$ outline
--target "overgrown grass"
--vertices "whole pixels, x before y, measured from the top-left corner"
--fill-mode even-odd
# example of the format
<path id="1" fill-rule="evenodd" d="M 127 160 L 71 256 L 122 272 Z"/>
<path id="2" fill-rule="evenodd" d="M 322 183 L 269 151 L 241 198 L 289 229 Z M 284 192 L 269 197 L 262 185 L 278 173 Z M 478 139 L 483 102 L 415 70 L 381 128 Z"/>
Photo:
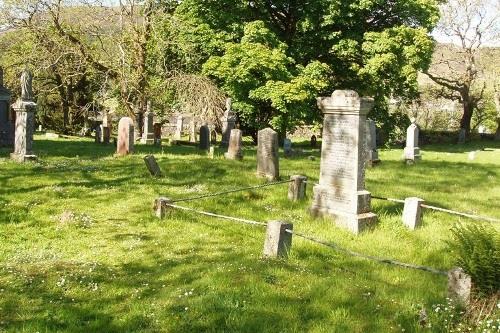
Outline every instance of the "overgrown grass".
<path id="1" fill-rule="evenodd" d="M 262 183 L 255 175 L 255 148 L 246 147 L 244 161 L 227 161 L 220 157 L 212 160 L 193 147 L 155 147 L 136 146 L 136 154 L 121 158 L 113 157 L 114 147 L 95 144 L 87 139 L 48 140 L 36 136 L 35 149 L 40 158 L 39 163 L 19 165 L 8 160 L 8 150 L 0 150 L 0 331 L 17 332 L 363 332 L 425 332 L 434 330 L 419 325 L 421 308 L 432 312 L 432 305 L 446 302 L 446 277 L 353 258 L 295 237 L 290 258 L 286 260 L 261 260 L 265 229 L 177 211 L 161 222 L 151 215 L 152 202 L 159 195 L 178 198 Z M 308 200 L 293 204 L 286 199 L 287 185 L 281 185 L 214 198 L 182 203 L 190 207 L 259 221 L 282 220 L 293 222 L 295 230 L 365 253 L 448 270 L 453 261 L 444 241 L 451 237 L 450 228 L 457 222 L 478 223 L 443 213 L 425 211 L 423 227 L 415 232 L 405 229 L 400 220 L 402 205 L 374 200 L 372 205 L 380 220 L 376 228 L 357 237 L 337 227 L 329 220 L 313 220 L 308 213 L 312 186 L 308 184 Z M 367 188 L 374 195 L 398 198 L 418 195 L 434 205 L 500 218 L 500 145 L 488 142 L 459 146 L 432 146 L 423 148 L 423 161 L 411 167 L 400 162 L 402 150 L 381 150 L 381 165 L 367 170 Z M 319 150 L 306 150 L 302 155 L 280 161 L 281 175 L 306 174 L 313 183 L 319 176 Z M 167 177 L 158 180 L 150 177 L 141 158 L 147 153 L 154 153 Z M 468 152 L 480 149 L 471 162 Z"/>

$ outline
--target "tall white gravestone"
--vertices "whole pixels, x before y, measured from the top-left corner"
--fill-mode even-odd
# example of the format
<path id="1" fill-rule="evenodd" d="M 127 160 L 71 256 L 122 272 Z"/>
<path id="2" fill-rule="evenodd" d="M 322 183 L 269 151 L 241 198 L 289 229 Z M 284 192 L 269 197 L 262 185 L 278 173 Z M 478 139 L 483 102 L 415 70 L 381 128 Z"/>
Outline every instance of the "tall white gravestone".
<path id="1" fill-rule="evenodd" d="M 407 130 L 406 145 L 404 149 L 404 158 L 407 163 L 413 163 L 416 161 L 421 159 L 419 144 L 419 129 L 415 122 L 416 120 L 415 118 L 411 118 L 412 123 Z"/>
<path id="2" fill-rule="evenodd" d="M 279 179 L 279 155 L 278 136 L 277 132 L 269 128 L 265 128 L 265 129 L 258 131 L 257 165 L 257 175 L 262 177 L 266 177 L 269 181 L 274 181 Z"/>
<path id="3" fill-rule="evenodd" d="M 371 212 L 371 195 L 364 187 L 364 183 L 366 116 L 373 106 L 373 98 L 361 98 L 355 91 L 347 90 L 335 90 L 331 97 L 318 98 L 318 105 L 324 115 L 324 119 L 319 184 L 313 187 L 313 201 L 311 209 L 311 213 L 316 216 L 332 216 L 339 225 L 357 234 L 367 227 L 375 223 L 377 219 L 376 215 Z"/>
<path id="4" fill-rule="evenodd" d="M 141 143 L 150 144 L 154 144 L 154 114 L 152 110 L 151 102 L 149 100 L 148 102 L 146 111 L 144 115 L 144 121 L 143 132 L 141 140 Z"/>

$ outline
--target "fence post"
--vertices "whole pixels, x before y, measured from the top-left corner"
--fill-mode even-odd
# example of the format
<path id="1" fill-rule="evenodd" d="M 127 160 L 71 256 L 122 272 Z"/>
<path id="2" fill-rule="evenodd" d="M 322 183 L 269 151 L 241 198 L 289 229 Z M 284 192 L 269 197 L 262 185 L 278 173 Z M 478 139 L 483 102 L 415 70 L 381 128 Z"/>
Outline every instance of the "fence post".
<path id="1" fill-rule="evenodd" d="M 267 224 L 266 234 L 263 253 L 264 257 L 282 257 L 286 258 L 291 248 L 292 238 L 292 234 L 285 230 L 293 230 L 293 224 L 287 223 L 280 221 L 269 221 Z"/>
<path id="2" fill-rule="evenodd" d="M 462 268 L 452 268 L 448 273 L 448 297 L 465 305 L 469 304 L 471 293 L 472 283 L 471 276 L 465 273 Z"/>
<path id="3" fill-rule="evenodd" d="M 288 199 L 292 201 L 304 200 L 306 193 L 307 178 L 306 176 L 298 175 L 294 175 L 290 177 L 290 182 L 288 192 Z"/>
<path id="4" fill-rule="evenodd" d="M 166 205 L 168 204 L 172 204 L 172 200 L 168 198 L 164 197 L 162 197 L 155 199 L 155 200 L 153 208 L 154 213 L 158 218 L 163 219 L 167 214 L 168 210 L 172 208 Z"/>
<path id="5" fill-rule="evenodd" d="M 421 205 L 425 202 L 424 200 L 416 197 L 410 197 L 405 199 L 404 208 L 402 218 L 403 223 L 412 230 L 414 230 L 420 226 L 421 224 L 422 213 L 422 209 Z"/>

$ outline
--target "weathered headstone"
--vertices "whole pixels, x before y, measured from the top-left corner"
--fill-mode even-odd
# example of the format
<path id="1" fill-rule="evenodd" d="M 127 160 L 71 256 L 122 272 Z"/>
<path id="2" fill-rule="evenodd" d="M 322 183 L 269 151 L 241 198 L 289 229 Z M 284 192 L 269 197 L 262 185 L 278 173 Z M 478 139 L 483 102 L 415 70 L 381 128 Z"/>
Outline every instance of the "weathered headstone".
<path id="1" fill-rule="evenodd" d="M 472 285 L 472 281 L 471 276 L 465 273 L 462 268 L 453 268 L 448 273 L 448 296 L 449 298 L 465 305 L 469 304 L 471 296 Z"/>
<path id="2" fill-rule="evenodd" d="M 409 229 L 414 230 L 421 225 L 422 211 L 422 203 L 424 203 L 424 200 L 419 198 L 414 197 L 410 197 L 405 199 L 405 201 L 402 218 L 403 222 Z"/>
<path id="3" fill-rule="evenodd" d="M 292 201 L 296 201 L 304 199 L 306 194 L 307 177 L 300 175 L 295 175 L 290 177 L 291 183 L 290 181 L 288 192 L 288 199 Z"/>
<path id="4" fill-rule="evenodd" d="M 407 128 L 406 145 L 404 149 L 404 158 L 407 163 L 413 163 L 421 159 L 419 144 L 419 129 L 415 122 L 416 120 L 415 118 L 411 118 L 411 125 Z"/>
<path id="5" fill-rule="evenodd" d="M 154 156 L 152 155 L 147 155 L 144 157 L 144 161 L 152 177 L 161 177 L 164 175 L 163 174 Z"/>
<path id="6" fill-rule="evenodd" d="M 291 224 L 279 221 L 269 221 L 267 224 L 265 240 L 263 253 L 264 257 L 287 257 L 289 252 L 291 248 L 292 240 L 292 234 L 286 230 L 293 231 L 293 224 Z"/>
<path id="7" fill-rule="evenodd" d="M 460 144 L 464 144 L 466 140 L 466 130 L 463 128 L 462 127 L 459 131 L 458 138 L 458 143 Z"/>
<path id="8" fill-rule="evenodd" d="M 129 117 L 124 117 L 120 119 L 118 127 L 117 155 L 123 156 L 134 152 L 134 124 L 133 120 Z"/>
<path id="9" fill-rule="evenodd" d="M 22 88 L 21 98 L 17 100 L 12 107 L 16 113 L 15 131 L 14 152 L 10 155 L 13 160 L 20 162 L 32 161 L 37 159 L 37 157 L 33 152 L 32 148 L 33 142 L 33 136 L 35 128 L 35 119 L 36 103 L 33 102 L 32 79 L 32 74 L 26 68 L 21 75 L 21 90 Z"/>
<path id="10" fill-rule="evenodd" d="M 208 158 L 213 159 L 215 158 L 215 148 L 214 146 L 210 146 L 210 147 L 207 154 L 208 156 Z"/>
<path id="11" fill-rule="evenodd" d="M 361 98 L 355 91 L 347 90 L 335 90 L 331 97 L 318 98 L 318 105 L 324 115 L 324 121 L 319 184 L 313 187 L 313 203 L 310 211 L 315 216 L 320 215 L 333 216 L 339 225 L 357 234 L 367 227 L 375 223 L 377 218 L 375 214 L 371 212 L 371 194 L 364 189 L 365 163 L 365 130 L 366 116 L 373 106 L 373 98 Z"/>
<path id="12" fill-rule="evenodd" d="M 176 128 L 174 136 L 174 140 L 181 140 L 182 136 L 183 128 L 183 121 L 184 119 L 182 114 L 177 116 Z"/>
<path id="13" fill-rule="evenodd" d="M 290 157 L 292 154 L 292 141 L 290 139 L 286 138 L 285 137 L 283 145 L 284 155 L 286 157 Z"/>
<path id="14" fill-rule="evenodd" d="M 257 163 L 257 173 L 259 176 L 266 177 L 268 180 L 273 181 L 279 179 L 279 158 L 278 139 L 278 135 L 275 131 L 270 128 L 266 128 L 259 131 L 258 134 Z"/>
<path id="15" fill-rule="evenodd" d="M 144 119 L 143 132 L 141 140 L 141 143 L 148 144 L 154 144 L 154 114 L 152 110 L 151 102 L 149 100 L 147 104 L 147 109 L 144 115 Z"/>
<path id="16" fill-rule="evenodd" d="M 242 131 L 239 129 L 232 129 L 231 131 L 228 149 L 227 153 L 225 153 L 225 157 L 228 159 L 236 159 L 240 160 L 243 158 L 242 151 Z"/>
<path id="17" fill-rule="evenodd" d="M 317 146 L 317 137 L 314 135 L 312 135 L 310 140 L 310 144 L 311 148 L 316 148 Z"/>
<path id="18" fill-rule="evenodd" d="M 189 140 L 191 143 L 195 143 L 196 141 L 196 121 L 194 116 L 192 116 L 190 121 L 190 125 Z"/>
<path id="19" fill-rule="evenodd" d="M 11 92 L 3 86 L 3 70 L 0 66 L 0 147 L 12 147 L 14 143 L 14 121 L 13 117 L 10 112 Z"/>
<path id="20" fill-rule="evenodd" d="M 229 143 L 231 132 L 231 130 L 235 128 L 236 121 L 236 117 L 232 111 L 232 102 L 231 98 L 227 98 L 226 101 L 226 109 L 223 118 L 221 119 L 222 125 L 222 133 L 221 146 L 226 147 Z"/>
<path id="21" fill-rule="evenodd" d="M 217 145 L 217 132 L 215 130 L 211 130 L 210 139 L 211 144 L 215 145 L 216 143 Z"/>
<path id="22" fill-rule="evenodd" d="M 160 123 L 156 123 L 153 125 L 154 139 L 154 145 L 159 146 L 161 146 L 162 138 L 162 124 Z"/>
<path id="23" fill-rule="evenodd" d="M 208 125 L 204 125 L 200 127 L 200 139 L 199 148 L 203 150 L 208 150 L 210 147 L 210 131 Z"/>
<path id="24" fill-rule="evenodd" d="M 377 145 L 376 140 L 376 125 L 374 121 L 370 119 L 367 119 L 366 126 L 366 132 L 367 160 L 367 164 L 371 166 L 372 166 L 380 162 L 378 155 Z"/>
<path id="25" fill-rule="evenodd" d="M 102 137 L 102 141 L 104 144 L 108 144 L 110 143 L 111 133 L 111 128 L 106 126 L 101 125 Z"/>

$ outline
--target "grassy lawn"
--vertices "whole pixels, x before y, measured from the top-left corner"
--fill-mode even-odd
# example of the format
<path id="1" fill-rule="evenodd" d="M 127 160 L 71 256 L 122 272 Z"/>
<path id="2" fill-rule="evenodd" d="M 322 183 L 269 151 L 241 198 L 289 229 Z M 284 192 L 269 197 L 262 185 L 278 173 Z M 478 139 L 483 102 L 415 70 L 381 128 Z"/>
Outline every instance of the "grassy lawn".
<path id="1" fill-rule="evenodd" d="M 115 159 L 113 146 L 97 145 L 86 139 L 64 139 L 48 140 L 40 136 L 35 138 L 35 151 L 41 160 L 37 163 L 20 165 L 8 160 L 8 150 L 0 150 L 0 332 L 373 332 L 434 332 L 436 328 L 422 328 L 419 324 L 419 313 L 423 307 L 432 313 L 432 305 L 445 302 L 447 277 L 353 258 L 299 238 L 294 238 L 289 260 L 263 260 L 261 256 L 265 229 L 179 211 L 162 221 L 153 217 L 151 209 L 155 197 L 183 198 L 201 194 L 263 183 L 256 176 L 255 147 L 246 147 L 243 162 L 222 160 L 222 150 L 218 150 L 218 158 L 211 160 L 194 147 L 180 146 L 157 148 L 138 145 L 134 155 Z M 259 221 L 278 220 L 293 222 L 295 230 L 364 253 L 447 270 L 454 264 L 445 242 L 450 238 L 449 228 L 458 222 L 479 223 L 443 213 L 424 211 L 423 228 L 416 231 L 405 230 L 400 220 L 402 205 L 376 200 L 371 203 L 380 220 L 375 229 L 357 237 L 337 227 L 329 220 L 313 220 L 308 213 L 313 184 L 307 187 L 308 200 L 294 204 L 287 200 L 287 184 L 184 203 L 188 207 Z M 373 195 L 400 198 L 416 196 L 426 199 L 428 203 L 461 211 L 500 218 L 500 143 L 478 142 L 460 146 L 423 146 L 423 162 L 409 167 L 400 161 L 402 150 L 380 150 L 380 166 L 367 170 L 367 188 Z M 285 179 L 294 174 L 304 174 L 315 183 L 319 175 L 319 150 L 305 149 L 304 155 L 280 160 L 280 173 Z M 166 177 L 159 179 L 150 178 L 142 158 L 147 153 L 154 153 Z M 469 151 L 478 150 L 473 161 L 468 159 Z"/>

